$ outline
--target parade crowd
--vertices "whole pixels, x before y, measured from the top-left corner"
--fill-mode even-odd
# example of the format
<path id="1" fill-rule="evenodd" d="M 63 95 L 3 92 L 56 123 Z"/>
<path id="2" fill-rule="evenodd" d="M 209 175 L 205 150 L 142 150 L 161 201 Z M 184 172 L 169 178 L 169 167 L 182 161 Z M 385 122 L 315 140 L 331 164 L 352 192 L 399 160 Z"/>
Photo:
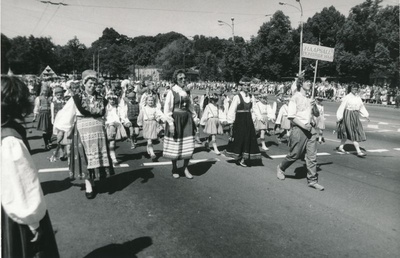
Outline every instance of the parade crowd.
<path id="1" fill-rule="evenodd" d="M 359 142 L 367 140 L 359 116 L 369 118 L 364 103 L 395 104 L 398 108 L 400 91 L 396 89 L 388 90 L 386 86 L 365 86 L 356 84 L 318 83 L 312 95 L 312 83 L 300 77 L 291 83 L 260 82 L 256 83 L 246 82 L 234 83 L 212 82 L 188 83 L 183 69 L 175 71 L 172 82 L 136 82 L 132 80 L 100 80 L 95 71 L 87 70 L 82 73 L 82 80 L 69 79 L 44 80 L 39 83 L 31 78 L 24 82 L 14 76 L 2 76 L 2 184 L 2 215 L 6 218 L 2 224 L 3 231 L 9 234 L 3 241 L 3 253 L 9 258 L 18 243 L 18 250 L 30 251 L 30 242 L 18 240 L 27 236 L 35 241 L 49 241 L 45 249 L 49 249 L 52 257 L 58 257 L 54 237 L 51 233 L 51 225 L 37 175 L 37 170 L 29 153 L 29 145 L 22 122 L 25 116 L 32 112 L 37 131 L 41 131 L 45 149 L 53 152 L 50 161 L 64 160 L 68 163 L 70 180 L 79 179 L 84 180 L 86 198 L 93 199 L 96 195 L 96 181 L 114 174 L 114 167 L 119 164 L 116 152 L 116 144 L 129 142 L 131 150 L 135 151 L 139 139 L 146 141 L 148 157 L 157 163 L 153 144 L 163 144 L 163 157 L 172 161 L 171 176 L 176 179 L 183 177 L 194 179 L 187 167 L 197 144 L 201 144 L 212 150 L 215 155 L 223 155 L 234 158 L 238 166 L 250 167 L 253 162 L 262 158 L 261 152 L 269 150 L 265 142 L 266 136 L 275 136 L 278 142 L 286 142 L 289 147 L 288 154 L 277 168 L 277 179 L 285 180 L 285 172 L 296 160 L 304 158 L 307 169 L 307 186 L 321 191 L 325 188 L 318 183 L 317 162 L 317 143 L 324 143 L 323 133 L 325 126 L 323 100 L 341 101 L 337 114 L 337 136 L 341 141 L 337 151 L 345 152 L 343 145 L 348 139 L 355 145 L 358 157 L 365 157 L 365 153 L 360 150 Z M 223 151 L 219 149 L 216 135 L 229 134 L 229 143 Z M 23 237 L 20 229 L 17 237 L 14 229 L 15 225 L 24 229 Z M 194 90 L 203 90 L 205 94 L 195 95 Z M 178 168 L 178 160 L 183 160 L 183 166 Z M 201 139 L 200 131 L 208 137 Z M 47 236 L 39 240 L 42 234 Z"/>

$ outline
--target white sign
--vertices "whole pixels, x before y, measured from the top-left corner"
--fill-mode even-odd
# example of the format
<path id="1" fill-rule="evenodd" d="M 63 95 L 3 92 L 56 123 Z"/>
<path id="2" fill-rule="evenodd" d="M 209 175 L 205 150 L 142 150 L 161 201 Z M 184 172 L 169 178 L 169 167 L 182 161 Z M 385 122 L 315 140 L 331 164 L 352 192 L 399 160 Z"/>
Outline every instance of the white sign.
<path id="1" fill-rule="evenodd" d="M 303 43 L 303 55 L 301 55 L 305 58 L 315 59 L 319 60 L 332 62 L 334 58 L 334 48 L 331 48 L 322 46 Z"/>

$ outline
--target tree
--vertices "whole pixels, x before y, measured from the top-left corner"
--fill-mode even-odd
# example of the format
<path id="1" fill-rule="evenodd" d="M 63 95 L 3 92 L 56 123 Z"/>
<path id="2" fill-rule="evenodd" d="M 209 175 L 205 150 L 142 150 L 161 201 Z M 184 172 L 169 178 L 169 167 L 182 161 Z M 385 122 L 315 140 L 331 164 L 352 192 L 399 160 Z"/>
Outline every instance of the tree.
<path id="1" fill-rule="evenodd" d="M 257 78 L 277 80 L 284 76 L 294 76 L 296 68 L 293 61 L 299 48 L 295 44 L 292 36 L 289 17 L 284 15 L 282 11 L 276 11 L 270 21 L 263 24 L 259 29 L 257 37 L 251 41 L 251 71 Z"/>
<path id="2" fill-rule="evenodd" d="M 2 33 L 1 34 L 1 72 L 2 74 L 6 74 L 8 71 L 9 67 L 9 63 L 6 55 L 7 53 L 11 48 L 11 46 L 10 39 Z"/>
<path id="3" fill-rule="evenodd" d="M 357 81 L 364 83 L 369 83 L 369 77 L 374 67 L 373 67 L 375 56 L 374 54 L 376 45 L 379 37 L 379 29 L 376 22 L 376 18 L 378 14 L 382 0 L 366 0 L 365 2 L 352 8 L 348 18 L 338 33 L 338 41 L 337 62 L 338 60 L 337 69 L 339 75 L 347 77 L 356 76 Z"/>

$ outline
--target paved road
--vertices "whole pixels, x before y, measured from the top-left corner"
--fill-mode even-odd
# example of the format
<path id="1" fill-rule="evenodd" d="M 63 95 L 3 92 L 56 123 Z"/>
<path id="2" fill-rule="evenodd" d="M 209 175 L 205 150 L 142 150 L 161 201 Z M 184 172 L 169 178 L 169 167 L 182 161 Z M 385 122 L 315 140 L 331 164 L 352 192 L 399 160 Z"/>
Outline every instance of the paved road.
<path id="1" fill-rule="evenodd" d="M 276 177 L 276 167 L 289 149 L 285 144 L 277 145 L 274 137 L 268 137 L 269 151 L 265 153 L 261 163 L 248 168 L 238 167 L 224 156 L 218 156 L 201 146 L 196 149 L 194 160 L 203 161 L 190 166 L 190 170 L 196 177 L 192 180 L 171 178 L 171 165 L 165 165 L 163 157 L 158 160 L 162 165 L 153 164 L 145 154 L 146 149 L 144 140 L 138 149 L 130 150 L 128 142 L 118 143 L 117 155 L 123 166 L 116 168 L 116 175 L 98 184 L 99 193 L 94 200 L 86 200 L 81 180 L 68 181 L 68 172 L 47 172 L 43 169 L 67 167 L 66 162 L 51 163 L 46 159 L 51 153 L 42 151 L 43 146 L 34 129 L 30 135 L 34 159 L 41 170 L 40 177 L 62 257 L 155 257 L 398 257 L 400 253 L 400 175 L 399 171 L 400 147 L 400 111 L 389 108 L 368 106 L 371 116 L 371 122 L 364 121 L 368 140 L 360 145 L 367 151 L 367 158 L 357 158 L 350 143 L 344 147 L 350 154 L 338 154 L 335 149 L 338 143 L 333 131 L 335 123 L 334 115 L 339 103 L 326 102 L 327 126 L 325 133 L 326 143 L 319 146 L 319 166 L 320 182 L 326 189 L 320 192 L 307 187 L 303 162 L 296 162 L 287 170 L 288 178 L 280 182 Z M 226 144 L 227 136 L 220 136 L 219 140 L 220 150 Z M 161 156 L 161 144 L 155 146 Z"/>

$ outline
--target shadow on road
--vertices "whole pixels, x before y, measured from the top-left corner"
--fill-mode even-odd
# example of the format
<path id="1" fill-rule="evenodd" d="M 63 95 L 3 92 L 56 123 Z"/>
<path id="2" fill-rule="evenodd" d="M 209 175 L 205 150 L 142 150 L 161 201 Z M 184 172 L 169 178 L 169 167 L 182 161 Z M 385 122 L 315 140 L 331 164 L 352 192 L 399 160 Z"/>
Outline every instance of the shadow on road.
<path id="1" fill-rule="evenodd" d="M 203 175 L 208 172 L 208 170 L 217 162 L 215 161 L 211 162 L 202 162 L 195 164 L 189 165 L 188 168 L 189 172 L 195 176 L 199 176 Z M 178 172 L 181 176 L 184 176 L 184 172 L 182 168 L 180 168 L 179 167 Z"/>
<path id="2" fill-rule="evenodd" d="M 138 179 L 142 179 L 140 183 L 147 183 L 149 179 L 154 178 L 154 174 L 151 171 L 152 168 L 142 168 L 142 169 L 130 171 L 119 174 L 112 176 L 100 181 L 96 182 L 96 188 L 98 193 L 105 193 L 112 194 L 118 191 L 122 190 L 131 184 Z"/>
<path id="3" fill-rule="evenodd" d="M 61 192 L 67 190 L 73 186 L 76 186 L 81 187 L 81 184 L 73 184 L 70 179 L 71 178 L 66 178 L 63 180 L 53 180 L 49 181 L 41 182 L 41 185 L 43 192 L 44 195 L 56 193 Z"/>
<path id="4" fill-rule="evenodd" d="M 90 258 L 109 257 L 128 258 L 137 257 L 136 254 L 137 254 L 146 248 L 152 245 L 152 239 L 149 237 L 141 237 L 121 244 L 110 244 L 96 249 L 88 254 L 83 258 Z"/>

